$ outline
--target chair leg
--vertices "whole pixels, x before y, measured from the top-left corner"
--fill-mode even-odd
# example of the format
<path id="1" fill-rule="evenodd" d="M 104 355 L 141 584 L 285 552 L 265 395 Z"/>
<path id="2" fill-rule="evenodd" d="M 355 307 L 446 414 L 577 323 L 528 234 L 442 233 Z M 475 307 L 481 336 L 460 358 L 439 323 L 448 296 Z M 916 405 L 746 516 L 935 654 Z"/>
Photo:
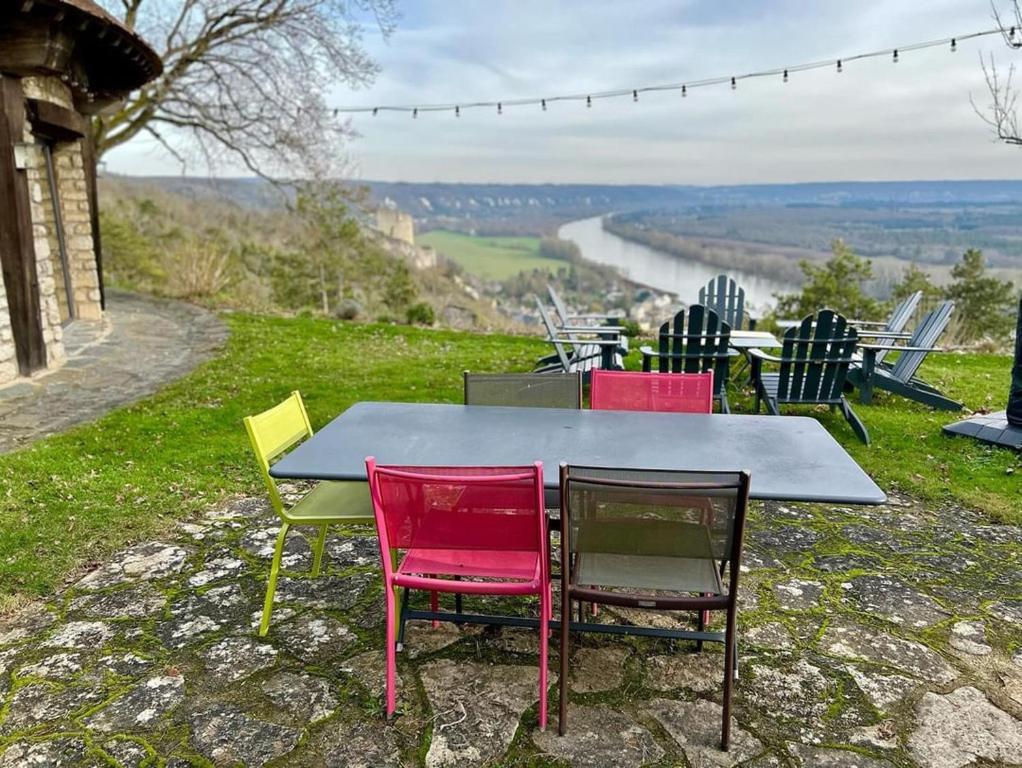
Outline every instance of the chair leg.
<path id="1" fill-rule="evenodd" d="M 267 588 L 259 631 L 259 636 L 265 636 L 268 631 L 273 605 L 276 584 L 280 566 L 285 539 L 290 527 L 289 523 L 283 522 L 276 541 Z"/>
<path id="2" fill-rule="evenodd" d="M 311 576 L 318 577 L 320 573 L 324 548 L 328 525 L 322 525 L 314 549 L 314 558 Z"/>
<path id="3" fill-rule="evenodd" d="M 562 590 L 560 661 L 559 696 L 559 713 L 558 732 L 562 737 L 566 731 L 569 666 L 570 644 L 570 627 L 571 609 L 569 596 L 567 590 Z"/>
<path id="4" fill-rule="evenodd" d="M 404 641 L 407 622 L 407 614 L 410 602 L 409 597 L 409 589 L 405 588 L 399 592 L 395 587 L 395 592 L 400 598 L 397 612 L 398 616 L 398 625 L 396 649 L 398 652 L 402 651 Z"/>
<path id="5" fill-rule="evenodd" d="M 864 424 L 853 410 L 844 397 L 842 397 L 840 407 L 843 415 L 850 425 L 856 434 L 866 445 L 870 445 L 870 440 L 868 432 Z"/>
<path id="6" fill-rule="evenodd" d="M 395 597 L 397 586 L 389 586 L 385 589 L 387 606 L 386 633 L 385 641 L 386 645 L 386 715 L 389 720 L 396 710 L 396 615 L 397 609 Z"/>
<path id="7" fill-rule="evenodd" d="M 439 596 L 437 591 L 431 591 L 431 610 L 435 613 L 439 611 Z M 440 624 L 438 620 L 434 619 L 432 622 L 432 628 L 435 629 L 439 628 Z"/>
<path id="8" fill-rule="evenodd" d="M 735 613 L 733 609 L 728 611 L 725 644 L 725 668 L 724 672 L 722 726 L 721 749 L 729 752 L 732 691 L 735 673 L 735 645 L 734 641 L 735 625 Z"/>
<path id="9" fill-rule="evenodd" d="M 539 674 L 539 726 L 541 731 L 545 731 L 547 726 L 548 710 L 547 692 L 548 686 L 549 621 L 552 613 L 549 588 L 543 584 L 540 595 L 540 605 L 541 613 L 540 622 L 539 663 L 540 667 Z"/>

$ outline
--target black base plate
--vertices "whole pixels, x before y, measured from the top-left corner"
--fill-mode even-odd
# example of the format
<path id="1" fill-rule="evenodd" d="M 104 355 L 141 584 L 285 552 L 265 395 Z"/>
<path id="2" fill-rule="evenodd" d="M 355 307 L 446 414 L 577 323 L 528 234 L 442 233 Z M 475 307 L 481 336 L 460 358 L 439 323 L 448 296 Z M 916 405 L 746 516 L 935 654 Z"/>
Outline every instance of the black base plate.
<path id="1" fill-rule="evenodd" d="M 1005 411 L 982 415 L 976 415 L 964 420 L 947 425 L 942 428 L 948 434 L 967 436 L 991 444 L 1022 450 L 1022 428 L 1008 424 Z"/>

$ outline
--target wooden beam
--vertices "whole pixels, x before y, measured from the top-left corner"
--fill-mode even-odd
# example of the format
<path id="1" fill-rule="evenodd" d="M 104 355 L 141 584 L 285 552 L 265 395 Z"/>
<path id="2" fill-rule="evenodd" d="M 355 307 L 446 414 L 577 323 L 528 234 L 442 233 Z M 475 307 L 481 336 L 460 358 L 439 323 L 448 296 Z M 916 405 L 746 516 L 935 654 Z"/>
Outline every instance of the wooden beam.
<path id="1" fill-rule="evenodd" d="M 0 259 L 20 372 L 26 375 L 46 365 L 46 353 L 42 330 L 39 290 L 32 226 L 28 185 L 25 171 L 17 168 L 15 157 L 15 145 L 22 141 L 26 113 L 20 79 L 0 76 L 0 200 L 5 201 L 0 207 Z"/>
<path id="2" fill-rule="evenodd" d="M 34 134 L 56 141 L 72 141 L 83 137 L 86 132 L 86 120 L 76 112 L 51 102 L 34 99 L 26 99 L 28 118 L 32 125 Z"/>
<path id="3" fill-rule="evenodd" d="M 90 221 L 100 295 L 100 308 L 106 310 L 106 299 L 103 275 L 103 268 L 97 180 L 97 163 L 93 133 L 88 129 L 82 143 L 83 164 L 85 173 L 90 216 Z"/>

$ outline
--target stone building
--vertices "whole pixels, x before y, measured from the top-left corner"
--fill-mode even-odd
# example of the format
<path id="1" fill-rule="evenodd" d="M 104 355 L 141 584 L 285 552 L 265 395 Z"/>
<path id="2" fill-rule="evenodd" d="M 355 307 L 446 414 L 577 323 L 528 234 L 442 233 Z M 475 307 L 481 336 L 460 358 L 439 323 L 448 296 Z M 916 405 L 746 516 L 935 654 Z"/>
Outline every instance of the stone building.
<path id="1" fill-rule="evenodd" d="M 374 228 L 381 233 L 390 238 L 409 244 L 414 246 L 414 222 L 412 216 L 405 212 L 384 205 L 376 210 Z"/>
<path id="2" fill-rule="evenodd" d="M 89 116 L 106 109 L 162 72 L 159 56 L 142 40 L 91 0 L 11 0 L 0 4 L 0 260 L 4 282 L 0 294 L 0 384 L 60 363 L 64 356 L 63 329 L 70 322 L 99 320 L 103 309 L 102 267 L 96 198 L 95 157 L 89 130 Z"/>

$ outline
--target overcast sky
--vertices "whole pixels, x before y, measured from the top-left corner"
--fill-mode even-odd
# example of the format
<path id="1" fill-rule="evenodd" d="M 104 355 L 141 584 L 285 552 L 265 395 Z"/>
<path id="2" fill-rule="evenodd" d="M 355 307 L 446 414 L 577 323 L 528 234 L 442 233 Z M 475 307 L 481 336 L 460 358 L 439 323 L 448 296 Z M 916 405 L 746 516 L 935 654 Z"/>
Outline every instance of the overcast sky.
<path id="1" fill-rule="evenodd" d="M 578 103 L 505 109 L 501 117 L 493 111 L 465 111 L 459 120 L 450 114 L 355 116 L 352 124 L 361 136 L 348 148 L 359 178 L 371 180 L 716 184 L 848 180 L 1022 178 L 1022 151 L 997 144 L 970 106 L 970 93 L 980 103 L 988 101 L 978 57 L 993 51 L 1003 67 L 1022 56 L 992 37 L 960 44 L 956 54 L 944 48 L 901 54 L 898 65 L 885 58 L 847 64 L 842 75 L 830 69 L 796 74 L 784 85 L 780 77 L 694 91 L 683 101 L 676 91 L 596 102 L 590 110 Z M 617 0 L 404 0 L 398 30 L 388 41 L 370 33 L 366 44 L 383 69 L 373 86 L 358 92 L 339 88 L 329 96 L 334 105 L 429 103 L 538 97 L 691 80 L 790 65 L 992 28 L 988 0 L 741 0 L 645 0 L 636 3 Z M 120 173 L 171 174 L 181 172 L 175 162 L 151 142 L 141 139 L 107 156 L 107 168 Z"/>

